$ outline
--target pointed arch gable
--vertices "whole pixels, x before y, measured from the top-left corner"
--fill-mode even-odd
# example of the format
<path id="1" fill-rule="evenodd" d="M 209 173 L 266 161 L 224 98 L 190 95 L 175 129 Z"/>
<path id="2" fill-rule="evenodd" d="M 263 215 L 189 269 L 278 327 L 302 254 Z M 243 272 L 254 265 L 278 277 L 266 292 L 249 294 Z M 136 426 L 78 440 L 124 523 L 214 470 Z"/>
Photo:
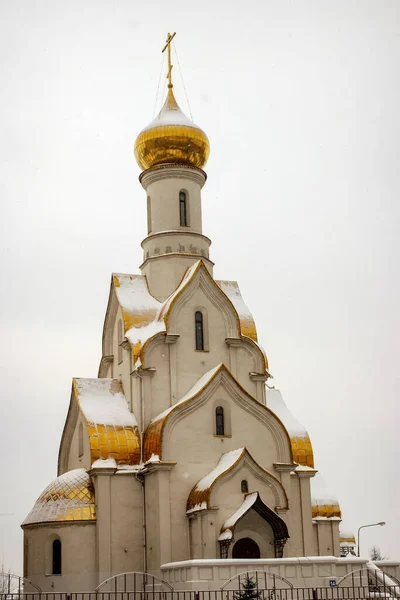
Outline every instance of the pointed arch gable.
<path id="1" fill-rule="evenodd" d="M 273 494 L 276 508 L 288 509 L 288 500 L 287 495 L 280 481 L 271 473 L 259 465 L 248 451 L 247 448 L 239 448 L 222 455 L 216 467 L 193 487 L 188 497 L 187 504 L 187 513 L 190 514 L 197 511 L 212 508 L 212 494 L 217 484 L 221 482 L 225 477 L 230 476 L 244 463 L 255 476 L 258 479 L 268 486 Z"/>
<path id="2" fill-rule="evenodd" d="M 199 287 L 204 294 L 210 301 L 221 309 L 221 313 L 224 319 L 227 333 L 227 337 L 237 338 L 241 337 L 240 321 L 239 316 L 233 304 L 226 294 L 221 289 L 210 274 L 203 261 L 199 260 L 191 267 L 187 271 L 176 291 L 165 303 L 160 315 L 164 319 L 167 329 L 174 326 L 174 318 L 181 308 L 194 294 Z"/>
<path id="3" fill-rule="evenodd" d="M 288 529 L 284 520 L 275 512 L 263 502 L 258 491 L 247 494 L 241 506 L 226 520 L 221 529 L 219 541 L 233 540 L 234 532 L 236 526 L 250 510 L 255 510 L 272 528 L 274 535 L 275 546 L 283 546 L 289 537 Z"/>
<path id="4" fill-rule="evenodd" d="M 258 420 L 263 423 L 270 432 L 277 448 L 279 462 L 286 463 L 293 463 L 292 449 L 288 433 L 281 421 L 269 408 L 261 404 L 246 391 L 232 375 L 225 365 L 221 364 L 202 376 L 192 389 L 178 402 L 152 420 L 146 429 L 144 436 L 144 456 L 146 461 L 153 455 L 157 455 L 162 458 L 172 428 L 175 423 L 204 403 L 211 397 L 218 386 L 222 385 L 233 401 L 250 413 Z"/>

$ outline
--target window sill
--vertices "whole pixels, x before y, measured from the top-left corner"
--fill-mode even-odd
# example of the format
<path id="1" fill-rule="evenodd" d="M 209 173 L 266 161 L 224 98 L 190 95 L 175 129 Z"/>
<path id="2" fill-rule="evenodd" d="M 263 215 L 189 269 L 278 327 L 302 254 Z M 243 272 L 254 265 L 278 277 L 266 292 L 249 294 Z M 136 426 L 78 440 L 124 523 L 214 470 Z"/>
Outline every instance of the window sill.
<path id="1" fill-rule="evenodd" d="M 61 574 L 45 574 L 45 577 L 60 577 L 63 575 Z"/>
<path id="2" fill-rule="evenodd" d="M 232 435 L 230 434 L 218 435 L 220 434 L 214 434 L 214 437 L 219 438 L 232 438 Z"/>
<path id="3" fill-rule="evenodd" d="M 195 348 L 195 352 L 204 353 L 208 353 L 209 351 L 209 349 L 199 350 Z"/>

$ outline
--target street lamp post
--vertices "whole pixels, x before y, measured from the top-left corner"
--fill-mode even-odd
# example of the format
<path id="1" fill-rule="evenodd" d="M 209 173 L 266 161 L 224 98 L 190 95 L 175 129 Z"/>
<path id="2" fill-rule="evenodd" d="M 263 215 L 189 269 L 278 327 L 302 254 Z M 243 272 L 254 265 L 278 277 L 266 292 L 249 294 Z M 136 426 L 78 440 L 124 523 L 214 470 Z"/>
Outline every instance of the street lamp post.
<path id="1" fill-rule="evenodd" d="M 383 526 L 387 523 L 383 522 L 377 522 L 379 523 L 368 524 L 361 526 L 358 528 L 357 541 L 357 556 L 360 557 L 360 530 L 364 528 L 378 526 Z"/>

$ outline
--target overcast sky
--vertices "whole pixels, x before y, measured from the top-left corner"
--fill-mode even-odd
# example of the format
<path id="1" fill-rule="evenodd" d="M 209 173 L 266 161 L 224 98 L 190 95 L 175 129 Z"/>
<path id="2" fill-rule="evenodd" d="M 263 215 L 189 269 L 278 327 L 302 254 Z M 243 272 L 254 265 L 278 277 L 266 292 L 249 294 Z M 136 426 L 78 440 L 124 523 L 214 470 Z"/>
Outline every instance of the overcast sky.
<path id="1" fill-rule="evenodd" d="M 1 326 L 0 515 L 0 550 L 6 567 L 22 574 L 22 531 L 18 527 L 45 486 L 56 477 L 58 446 L 69 403 L 72 377 L 96 377 L 101 353 L 101 336 L 112 271 L 137 273 L 142 259 L 140 242 L 146 234 L 145 194 L 137 180 L 139 172 L 132 153 L 136 134 L 152 120 L 162 59 L 161 50 L 168 31 L 177 31 L 176 47 L 194 120 L 207 132 L 212 146 L 203 193 L 203 232 L 213 240 L 211 251 L 216 278 L 238 280 L 244 299 L 255 316 L 260 340 L 268 355 L 275 385 L 281 388 L 287 404 L 308 429 L 312 439 L 317 467 L 339 499 L 347 529 L 382 520 L 388 525 L 362 531 L 362 553 L 376 543 L 392 559 L 400 559 L 399 478 L 399 275 L 400 3 L 396 0 L 263 0 L 231 1 L 37 0 L 1 0 L 0 9 L 1 111 L 0 115 L 1 279 L 0 320 Z M 184 112 L 188 110 L 177 64 L 174 68 L 177 98 Z"/>

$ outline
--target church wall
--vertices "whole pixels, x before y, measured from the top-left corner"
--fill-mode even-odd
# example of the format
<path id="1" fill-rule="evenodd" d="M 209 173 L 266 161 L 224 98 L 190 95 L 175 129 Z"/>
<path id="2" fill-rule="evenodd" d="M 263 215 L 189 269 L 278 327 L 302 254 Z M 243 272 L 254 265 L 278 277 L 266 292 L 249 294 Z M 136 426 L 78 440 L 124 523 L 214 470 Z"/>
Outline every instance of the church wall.
<path id="1" fill-rule="evenodd" d="M 163 447 L 163 460 L 179 460 L 179 464 L 175 468 L 172 474 L 190 478 L 187 483 L 193 485 L 215 467 L 223 453 L 245 446 L 258 464 L 270 472 L 274 472 L 273 463 L 279 461 L 278 452 L 274 438 L 268 428 L 256 417 L 235 403 L 223 387 L 219 386 L 214 392 L 212 396 L 194 410 L 187 414 L 170 428 L 167 426 L 164 436 Z M 231 430 L 231 436 L 215 436 L 215 416 L 214 403 L 220 399 L 224 400 L 230 408 Z"/>
<path id="2" fill-rule="evenodd" d="M 151 367 L 156 369 L 155 375 L 151 377 L 151 383 L 149 386 L 149 393 L 145 397 L 145 420 L 146 426 L 154 417 L 179 400 L 175 397 L 171 399 L 170 357 L 172 356 L 172 361 L 175 354 L 175 345 L 165 343 L 163 338 L 151 344 L 146 352 L 145 361 L 145 367 Z"/>
<path id="3" fill-rule="evenodd" d="M 150 198 L 151 212 L 151 233 L 168 230 L 180 230 L 184 233 L 189 231 L 202 232 L 201 197 L 201 188 L 198 182 L 186 177 L 183 171 L 182 178 L 172 177 L 167 172 L 165 178 L 154 181 L 146 186 L 147 197 Z M 179 191 L 185 191 L 188 210 L 188 226 L 184 227 L 180 225 L 179 196 Z"/>
<path id="4" fill-rule="evenodd" d="M 71 441 L 69 449 L 67 471 L 79 468 L 90 468 L 91 465 L 90 448 L 87 424 L 80 412 L 79 414 L 75 428 Z"/>
<path id="5" fill-rule="evenodd" d="M 145 477 L 145 495 L 146 517 L 147 567 L 149 572 L 155 574 L 159 574 L 160 558 L 160 541 L 161 540 L 159 506 L 160 501 L 159 494 L 159 481 L 157 473 L 151 473 Z M 169 505 L 173 498 L 166 497 L 161 500 L 166 503 L 164 504 Z"/>
<path id="6" fill-rule="evenodd" d="M 295 474 L 290 476 L 289 503 L 290 509 L 287 522 L 290 537 L 285 545 L 284 556 L 304 556 L 302 527 L 301 504 L 299 481 L 299 479 Z M 311 511 L 310 513 L 310 520 L 311 518 Z"/>
<path id="7" fill-rule="evenodd" d="M 43 591 L 54 592 L 65 592 L 65 590 L 72 590 L 89 591 L 94 589 L 97 584 L 96 575 L 95 552 L 95 523 L 84 524 L 76 522 L 65 524 L 43 524 L 36 526 L 26 527 L 24 533 L 26 552 L 25 576 L 40 587 Z M 55 539 L 60 539 L 61 543 L 62 565 L 62 575 L 52 575 L 52 544 Z"/>
<path id="8" fill-rule="evenodd" d="M 195 254 L 182 253 L 182 257 L 178 254 L 164 255 L 159 258 L 156 258 L 145 261 L 141 267 L 142 274 L 146 276 L 150 293 L 157 299 L 162 302 L 170 296 L 176 289 L 180 283 L 187 269 L 199 260 L 199 256 Z M 212 276 L 213 265 L 212 261 L 204 260 L 204 264 Z"/>
<path id="9" fill-rule="evenodd" d="M 261 400 L 258 396 L 257 384 L 249 378 L 249 372 L 262 372 L 257 367 L 256 360 L 249 350 L 244 345 L 236 347 L 236 355 L 237 373 L 236 378 L 239 382 L 246 390 L 247 392 L 255 398 Z"/>
<path id="10" fill-rule="evenodd" d="M 188 551 L 181 541 L 187 539 L 186 504 L 189 493 L 193 486 L 216 466 L 222 454 L 245 445 L 256 461 L 264 468 L 274 473 L 273 463 L 277 461 L 277 452 L 273 438 L 265 426 L 230 400 L 225 390 L 221 386 L 209 400 L 179 421 L 164 436 L 164 451 L 163 460 L 179 461 L 171 472 L 171 488 L 173 496 L 171 511 L 172 561 L 188 559 Z M 214 403 L 217 398 L 222 398 L 230 405 L 232 425 L 232 437 L 220 437 L 214 435 Z M 216 516 L 220 528 L 223 521 L 243 502 L 243 496 L 240 492 L 240 475 L 227 488 L 227 499 L 237 488 L 235 503 L 227 509 L 226 516 Z M 252 482 L 249 475 L 250 483 L 253 488 L 262 490 L 266 503 L 276 508 L 268 489 L 264 489 L 260 482 Z M 252 431 L 251 437 L 248 436 L 248 431 Z"/>
<path id="11" fill-rule="evenodd" d="M 111 570 L 112 574 L 131 571 L 143 571 L 143 521 L 142 498 L 142 484 L 131 474 L 126 475 L 116 475 L 111 477 L 111 513 L 110 517 L 111 529 Z"/>
<path id="12" fill-rule="evenodd" d="M 220 309 L 213 304 L 199 288 L 193 295 L 171 318 L 175 330 L 180 336 L 176 344 L 177 359 L 176 363 L 177 375 L 177 397 L 181 398 L 196 382 L 202 375 L 220 363 L 224 363 L 229 369 L 230 358 L 229 349 L 225 341 L 229 333 Z M 195 313 L 199 309 L 203 314 L 205 345 L 205 351 L 196 351 L 195 346 Z"/>

